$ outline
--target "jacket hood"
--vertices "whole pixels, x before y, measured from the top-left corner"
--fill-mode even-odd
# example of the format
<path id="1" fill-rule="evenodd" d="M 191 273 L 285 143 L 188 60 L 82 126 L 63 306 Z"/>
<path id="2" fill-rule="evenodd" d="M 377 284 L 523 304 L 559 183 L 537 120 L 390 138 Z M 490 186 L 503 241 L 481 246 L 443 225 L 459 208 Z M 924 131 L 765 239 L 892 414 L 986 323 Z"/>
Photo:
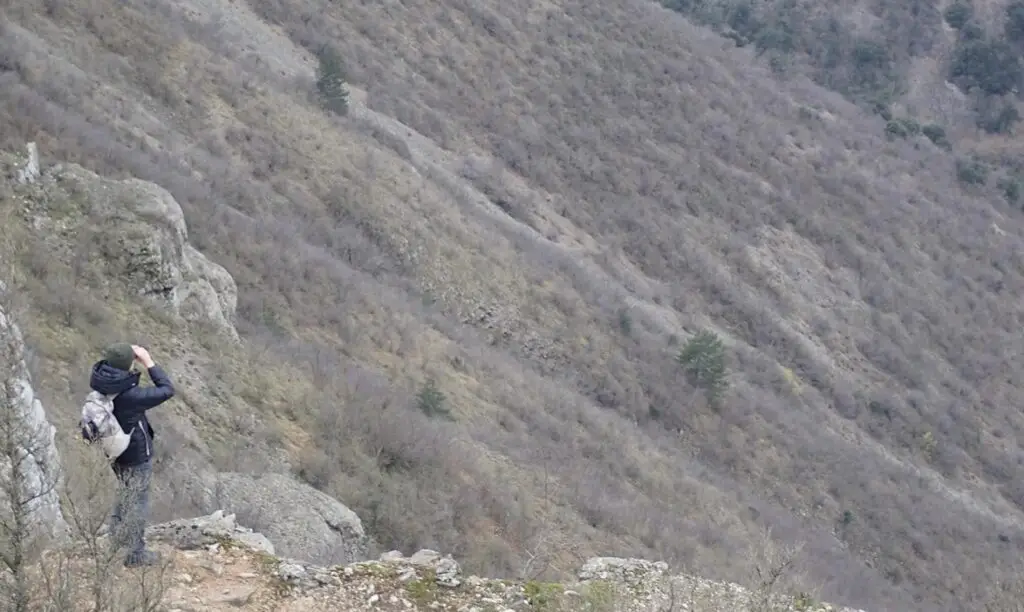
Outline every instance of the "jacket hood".
<path id="1" fill-rule="evenodd" d="M 90 380 L 90 388 L 104 395 L 112 395 L 121 393 L 137 385 L 140 379 L 140 374 L 116 368 L 104 361 L 99 361 L 93 365 Z"/>

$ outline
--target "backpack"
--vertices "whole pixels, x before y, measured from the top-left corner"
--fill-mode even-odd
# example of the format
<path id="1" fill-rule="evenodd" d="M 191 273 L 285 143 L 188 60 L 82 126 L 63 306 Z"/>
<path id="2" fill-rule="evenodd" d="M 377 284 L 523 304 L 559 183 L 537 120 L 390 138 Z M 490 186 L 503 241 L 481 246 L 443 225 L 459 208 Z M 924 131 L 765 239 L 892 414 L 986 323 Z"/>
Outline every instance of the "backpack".
<path id="1" fill-rule="evenodd" d="M 107 396 L 93 390 L 87 396 L 82 408 L 80 426 L 83 439 L 91 445 L 98 442 L 109 460 L 113 460 L 120 456 L 128 447 L 132 432 L 125 433 L 113 413 L 114 409 L 113 401 L 116 395 Z"/>

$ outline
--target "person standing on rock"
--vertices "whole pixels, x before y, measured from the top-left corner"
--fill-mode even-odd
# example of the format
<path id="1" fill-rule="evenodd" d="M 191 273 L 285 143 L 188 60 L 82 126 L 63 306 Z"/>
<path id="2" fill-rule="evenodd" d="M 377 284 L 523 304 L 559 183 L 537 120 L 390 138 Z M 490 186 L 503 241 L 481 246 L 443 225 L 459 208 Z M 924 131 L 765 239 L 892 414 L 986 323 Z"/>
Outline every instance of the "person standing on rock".
<path id="1" fill-rule="evenodd" d="M 155 564 L 159 558 L 155 552 L 147 550 L 144 535 L 148 514 L 150 482 L 152 474 L 153 441 L 154 433 L 145 413 L 173 397 L 175 392 L 172 382 L 164 370 L 156 364 L 145 348 L 127 343 L 115 343 L 106 348 L 102 359 L 93 365 L 89 384 L 93 390 L 105 395 L 113 395 L 114 415 L 124 432 L 129 432 L 130 440 L 126 449 L 111 464 L 119 483 L 117 500 L 112 513 L 110 533 L 114 547 L 127 546 L 131 549 L 124 562 L 127 567 Z M 155 386 L 139 387 L 141 373 L 132 368 L 137 361 L 145 368 Z"/>

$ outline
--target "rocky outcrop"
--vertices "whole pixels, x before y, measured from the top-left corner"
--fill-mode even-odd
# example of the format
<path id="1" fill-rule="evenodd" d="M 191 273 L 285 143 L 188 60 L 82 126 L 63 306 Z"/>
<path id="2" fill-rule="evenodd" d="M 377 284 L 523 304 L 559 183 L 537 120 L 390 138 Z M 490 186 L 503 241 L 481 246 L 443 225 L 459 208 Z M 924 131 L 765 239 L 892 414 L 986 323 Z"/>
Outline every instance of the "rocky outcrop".
<path id="1" fill-rule="evenodd" d="M 42 403 L 36 396 L 24 357 L 25 347 L 19 328 L 0 307 L 0 386 L 0 455 L 0 526 L 7 519 L 12 507 L 9 491 L 19 489 L 17 503 L 28 505 L 27 517 L 34 534 L 59 538 L 68 534 L 68 526 L 62 513 L 58 492 L 61 471 L 60 460 L 54 439 L 56 430 L 49 422 Z M 6 448 L 8 442 L 12 442 L 16 458 Z M 19 470 L 12 470 L 11 459 L 17 462 Z M 0 528 L 0 544 L 4 534 Z"/>
<path id="2" fill-rule="evenodd" d="M 311 563 L 324 564 L 348 563 L 368 558 L 368 540 L 359 517 L 341 502 L 285 474 L 270 473 L 257 476 L 231 472 L 214 475 L 205 501 L 206 511 L 216 508 L 241 515 L 270 540 L 279 554 Z"/>
<path id="3" fill-rule="evenodd" d="M 215 547 L 228 542 L 237 543 L 257 551 L 273 555 L 275 551 L 273 544 L 262 534 L 237 524 L 234 514 L 226 514 L 220 509 L 208 516 L 179 519 L 165 523 L 147 527 L 146 532 L 147 539 L 165 542 L 179 550 L 192 550 Z"/>
<path id="4" fill-rule="evenodd" d="M 226 269 L 210 260 L 190 244 L 182 208 L 166 189 L 153 183 L 137 179 L 115 180 L 102 177 L 75 164 L 60 164 L 42 169 L 31 146 L 29 158 L 18 171 L 28 214 L 34 227 L 55 241 L 54 248 L 60 250 L 74 249 L 68 258 L 88 261 L 90 266 L 99 266 L 93 272 L 105 282 L 122 284 L 132 291 L 166 307 L 173 313 L 191 321 L 205 321 L 237 340 L 234 323 L 237 300 L 237 285 Z"/>
<path id="5" fill-rule="evenodd" d="M 234 335 L 234 318 L 237 301 L 237 288 L 233 279 L 224 268 L 208 259 L 189 243 L 183 211 L 170 193 L 158 185 L 137 179 L 129 179 L 118 182 L 108 198 L 93 202 L 92 214 L 105 218 L 104 231 L 98 241 L 106 260 L 114 269 L 110 271 L 129 284 L 142 295 L 161 301 L 178 314 L 189 320 L 206 320 Z M 69 181 L 69 173 L 60 178 Z"/>
<path id="6" fill-rule="evenodd" d="M 17 170 L 17 181 L 22 184 L 34 183 L 40 178 L 40 169 L 38 153 L 38 149 L 35 143 L 28 143 L 27 148 L 28 156 L 23 166 Z"/>
<path id="7" fill-rule="evenodd" d="M 809 597 L 773 595 L 766 603 L 764 594 L 751 592 L 735 584 L 670 573 L 666 563 L 637 559 L 607 557 L 591 558 L 578 570 L 576 579 L 566 583 L 503 580 L 464 575 L 453 557 L 422 549 L 408 558 L 398 551 L 386 552 L 379 559 L 332 566 L 313 565 L 274 556 L 251 532 L 237 526 L 230 515 L 218 514 L 152 527 L 150 539 L 156 547 L 169 546 L 175 559 L 175 582 L 167 587 L 166 602 L 171 608 L 208 610 L 214 612 L 233 610 L 270 610 L 316 612 L 351 610 L 466 612 L 524 612 L 531 609 L 552 612 L 600 611 L 605 612 L 740 612 L 748 610 L 770 610 L 774 612 L 855 612 L 850 609 L 813 601 Z"/>

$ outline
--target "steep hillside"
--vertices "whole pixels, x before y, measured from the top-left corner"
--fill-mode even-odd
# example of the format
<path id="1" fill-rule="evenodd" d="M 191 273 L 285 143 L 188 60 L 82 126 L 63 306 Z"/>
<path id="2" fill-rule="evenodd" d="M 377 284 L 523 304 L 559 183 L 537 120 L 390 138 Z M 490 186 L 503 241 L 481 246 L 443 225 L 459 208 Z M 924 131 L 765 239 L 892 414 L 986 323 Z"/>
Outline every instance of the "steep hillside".
<path id="1" fill-rule="evenodd" d="M 188 484 L 194 471 L 290 471 L 353 508 L 380 547 L 448 551 L 475 574 L 556 578 L 594 554 L 661 559 L 709 578 L 735 579 L 751 569 L 743 550 L 764 526 L 782 541 L 806 541 L 804 565 L 823 599 L 870 609 L 974 610 L 1000 580 L 1013 574 L 1024 529 L 1018 445 L 1024 389 L 1011 370 L 1021 349 L 1022 223 L 991 184 L 959 189 L 954 154 L 926 139 L 886 139 L 884 122 L 801 78 L 781 84 L 744 49 L 647 0 L 439 3 L 422 0 L 341 5 L 319 0 L 88 1 L 74 6 L 27 0 L 7 9 L 0 27 L 0 141 L 12 152 L 38 141 L 45 169 L 62 160 L 99 173 L 88 185 L 133 176 L 165 187 L 182 206 L 191 244 L 231 275 L 237 288 L 236 339 L 205 318 L 167 317 L 130 286 L 110 286 L 107 274 L 76 272 L 89 244 L 23 213 L 82 201 L 73 185 L 46 192 L 4 185 L 4 259 L 22 304 L 19 318 L 35 354 L 39 393 L 62 415 L 57 432 L 66 436 L 84 366 L 110 336 L 138 336 L 194 384 L 163 413 L 162 508 L 176 516 L 207 504 Z M 725 342 L 731 387 L 717 404 L 691 384 L 674 357 L 701 330 L 714 330 Z M 326 113 L 314 100 L 315 51 L 324 42 L 340 50 L 354 87 L 346 117 Z"/>
<path id="2" fill-rule="evenodd" d="M 1023 166 L 1020 148 L 1013 137 L 1021 117 L 1021 93 L 1024 82 L 1024 3 L 1019 0 L 947 0 L 940 2 L 874 0 L 818 3 L 801 0 L 773 0 L 755 3 L 748 0 L 662 0 L 663 5 L 722 33 L 739 47 L 752 47 L 759 58 L 780 80 L 802 74 L 885 118 L 885 134 L 892 139 L 923 135 L 936 144 L 953 150 L 965 163 L 979 165 L 988 171 L 989 177 L 966 172 L 959 180 L 967 188 L 980 179 L 999 187 L 1008 202 L 1019 207 Z"/>

